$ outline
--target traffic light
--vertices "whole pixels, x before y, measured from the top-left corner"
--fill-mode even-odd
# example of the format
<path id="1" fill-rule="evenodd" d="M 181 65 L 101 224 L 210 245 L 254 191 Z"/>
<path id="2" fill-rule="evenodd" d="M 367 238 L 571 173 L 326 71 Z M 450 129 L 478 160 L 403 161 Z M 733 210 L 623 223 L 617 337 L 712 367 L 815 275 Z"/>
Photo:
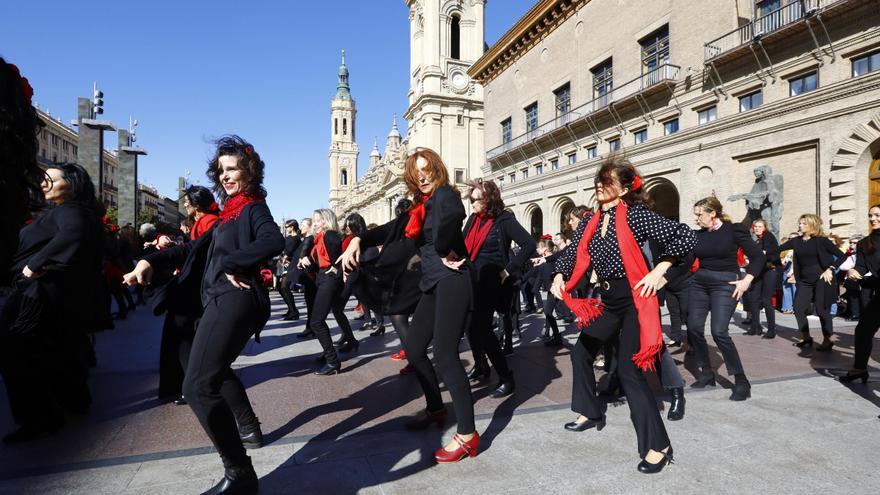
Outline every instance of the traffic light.
<path id="1" fill-rule="evenodd" d="M 102 91 L 98 90 L 96 84 L 93 93 L 93 114 L 96 116 L 104 113 L 103 107 L 104 103 L 103 99 L 104 95 Z"/>

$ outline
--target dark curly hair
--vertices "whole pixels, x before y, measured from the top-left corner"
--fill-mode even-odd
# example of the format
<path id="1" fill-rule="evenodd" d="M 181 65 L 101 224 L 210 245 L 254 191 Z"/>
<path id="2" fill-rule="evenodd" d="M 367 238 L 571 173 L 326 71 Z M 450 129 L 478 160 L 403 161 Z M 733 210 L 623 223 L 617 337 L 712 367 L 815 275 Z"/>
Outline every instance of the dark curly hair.
<path id="1" fill-rule="evenodd" d="M 495 218 L 502 214 L 505 210 L 505 205 L 501 197 L 501 192 L 497 185 L 493 181 L 489 180 L 476 179 L 468 183 L 468 190 L 467 195 L 468 199 L 472 199 L 472 194 L 474 190 L 479 189 L 482 193 L 482 200 L 485 201 L 486 208 L 485 210 L 488 217 Z"/>
<path id="2" fill-rule="evenodd" d="M 405 213 L 409 211 L 413 204 L 413 202 L 407 198 L 401 198 L 395 206 L 394 211 L 395 217 L 398 217 Z"/>
<path id="3" fill-rule="evenodd" d="M 103 214 L 104 210 L 103 205 L 98 202 L 95 188 L 91 178 L 85 168 L 78 164 L 74 163 L 64 163 L 50 165 L 48 169 L 56 169 L 60 170 L 68 184 L 69 190 L 67 202 L 76 203 L 83 205 L 91 209 L 97 214 Z"/>
<path id="4" fill-rule="evenodd" d="M 621 155 L 613 154 L 607 157 L 602 165 L 597 172 L 595 178 L 595 184 L 610 185 L 614 183 L 615 179 L 619 182 L 620 186 L 629 190 L 627 194 L 620 198 L 629 205 L 640 203 L 645 204 L 650 208 L 652 203 L 643 184 L 638 190 L 633 190 L 633 184 L 637 177 L 643 182 L 636 168 L 631 162 Z"/>
<path id="5" fill-rule="evenodd" d="M 0 56 L 0 165 L 0 210 L 3 214 L 0 218 L 0 279 L 4 278 L 18 243 L 18 232 L 29 216 L 43 205 L 44 199 L 40 186 L 44 173 L 37 163 L 38 146 L 37 133 L 44 124 L 38 116 L 30 101 L 30 86 L 15 66 L 7 63 Z"/>
<path id="6" fill-rule="evenodd" d="M 203 186 L 197 185 L 191 185 L 184 191 L 184 195 L 190 205 L 194 207 L 199 211 L 203 213 L 219 213 L 216 210 L 217 206 L 213 195 L 209 189 Z"/>
<path id="7" fill-rule="evenodd" d="M 264 172 L 265 165 L 252 145 L 237 135 L 226 135 L 215 141 L 216 150 L 212 158 L 209 162 L 206 174 L 213 184 L 212 188 L 215 194 L 224 201 L 229 198 L 220 181 L 220 174 L 219 159 L 223 156 L 234 156 L 238 158 L 238 165 L 241 170 L 245 186 L 243 193 L 252 196 L 266 196 L 266 192 L 263 186 Z"/>
<path id="8" fill-rule="evenodd" d="M 359 214 L 355 212 L 347 216 L 345 221 L 345 225 L 350 233 L 355 236 L 360 236 L 363 232 L 367 230 L 366 223 L 363 217 Z"/>

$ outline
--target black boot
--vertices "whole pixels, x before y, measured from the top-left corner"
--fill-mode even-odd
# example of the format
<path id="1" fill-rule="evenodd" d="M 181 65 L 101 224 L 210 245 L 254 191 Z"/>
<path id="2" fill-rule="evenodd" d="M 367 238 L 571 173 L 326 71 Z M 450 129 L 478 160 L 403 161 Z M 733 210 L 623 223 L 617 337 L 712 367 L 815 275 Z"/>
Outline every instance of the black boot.
<path id="1" fill-rule="evenodd" d="M 467 374 L 467 378 L 471 381 L 480 381 L 489 377 L 490 371 L 488 364 L 484 361 L 482 362 L 478 362 L 469 370 Z"/>
<path id="2" fill-rule="evenodd" d="M 239 431 L 243 446 L 247 449 L 260 449 L 263 445 L 263 435 L 260 427 L 260 423 L 258 420 L 251 424 L 239 427 Z"/>
<path id="3" fill-rule="evenodd" d="M 707 386 L 716 386 L 715 375 L 711 370 L 705 371 L 701 371 L 700 376 L 696 379 L 698 380 L 691 385 L 692 388 L 704 388 Z"/>
<path id="4" fill-rule="evenodd" d="M 774 339 L 776 336 L 776 332 L 775 328 L 768 328 L 767 332 L 761 337 L 764 339 Z"/>
<path id="5" fill-rule="evenodd" d="M 500 383 L 490 395 L 493 398 L 499 398 L 503 397 L 508 396 L 514 393 L 515 387 L 515 383 L 512 374 L 505 378 L 501 378 Z"/>
<path id="6" fill-rule="evenodd" d="M 670 390 L 672 399 L 668 413 L 667 418 L 672 421 L 675 421 L 683 419 L 685 412 L 685 400 L 683 388 L 679 387 Z"/>
<path id="7" fill-rule="evenodd" d="M 743 401 L 751 397 L 750 388 L 750 384 L 743 373 L 735 374 L 735 384 L 729 400 L 736 401 Z"/>
<path id="8" fill-rule="evenodd" d="M 226 466 L 225 471 L 224 478 L 216 485 L 201 495 L 256 495 L 258 492 L 258 479 L 249 457 L 245 466 L 238 467 L 232 466 Z"/>

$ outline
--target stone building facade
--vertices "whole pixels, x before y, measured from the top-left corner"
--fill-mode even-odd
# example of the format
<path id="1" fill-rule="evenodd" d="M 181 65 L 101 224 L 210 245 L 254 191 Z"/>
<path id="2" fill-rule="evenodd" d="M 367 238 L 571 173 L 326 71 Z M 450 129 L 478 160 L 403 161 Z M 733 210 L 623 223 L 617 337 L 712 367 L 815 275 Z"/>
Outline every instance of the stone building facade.
<path id="1" fill-rule="evenodd" d="M 340 140 L 335 133 L 331 142 L 330 162 L 331 179 L 330 206 L 341 218 L 352 212 L 359 212 L 368 223 L 383 223 L 391 219 L 395 204 L 407 194 L 402 174 L 407 151 L 419 147 L 428 147 L 438 152 L 448 167 L 450 178 L 460 186 L 473 177 L 480 176 L 484 160 L 483 131 L 483 87 L 468 75 L 467 70 L 484 52 L 484 14 L 485 0 L 404 0 L 409 10 L 410 32 L 410 72 L 409 105 L 404 115 L 408 125 L 408 136 L 402 138 L 395 119 L 385 144 L 384 154 L 380 154 L 376 141 L 370 156 L 370 165 L 364 176 L 357 180 L 350 169 L 345 177 L 347 182 L 343 186 L 340 159 L 356 164 L 356 146 Z M 354 143 L 354 102 L 350 97 L 341 99 L 338 91 L 332 105 L 331 125 L 342 116 L 338 112 L 351 112 L 351 142 Z"/>
<path id="2" fill-rule="evenodd" d="M 668 0 L 541 0 L 468 70 L 471 77 L 483 84 L 485 93 L 486 149 L 482 175 L 500 183 L 506 203 L 533 234 L 562 231 L 565 213 L 576 204 L 595 204 L 593 181 L 598 166 L 610 152 L 622 153 L 638 166 L 661 213 L 692 223 L 691 205 L 699 198 L 715 193 L 736 221 L 747 215 L 745 201 L 727 199 L 734 194 L 748 192 L 755 182 L 754 168 L 769 165 L 783 180 L 782 232 L 796 231 L 798 215 L 814 212 L 824 218 L 826 230 L 844 235 L 867 230 L 867 205 L 880 203 L 880 7 L 872 0 L 765 0 L 753 3 L 718 0 L 687 2 Z"/>

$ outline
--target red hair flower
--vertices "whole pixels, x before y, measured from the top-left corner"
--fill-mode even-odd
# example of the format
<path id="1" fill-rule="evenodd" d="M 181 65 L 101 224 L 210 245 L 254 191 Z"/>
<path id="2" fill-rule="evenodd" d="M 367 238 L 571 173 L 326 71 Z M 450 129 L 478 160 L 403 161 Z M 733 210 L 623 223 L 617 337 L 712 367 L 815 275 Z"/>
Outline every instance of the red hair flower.
<path id="1" fill-rule="evenodd" d="M 29 82 L 27 78 L 21 75 L 20 71 L 15 64 L 8 64 L 16 73 L 21 79 L 22 90 L 26 99 L 29 105 L 31 104 L 33 95 L 33 89 Z"/>
<path id="2" fill-rule="evenodd" d="M 252 146 L 246 146 L 245 149 L 245 153 L 248 155 L 250 155 L 254 153 L 254 150 Z"/>
<path id="3" fill-rule="evenodd" d="M 643 185 L 642 180 L 640 176 L 636 175 L 632 183 L 632 189 L 633 191 L 637 191 L 642 188 Z"/>
<path id="4" fill-rule="evenodd" d="M 541 239 L 546 240 L 552 240 L 553 236 L 550 234 L 545 234 L 541 236 Z"/>

